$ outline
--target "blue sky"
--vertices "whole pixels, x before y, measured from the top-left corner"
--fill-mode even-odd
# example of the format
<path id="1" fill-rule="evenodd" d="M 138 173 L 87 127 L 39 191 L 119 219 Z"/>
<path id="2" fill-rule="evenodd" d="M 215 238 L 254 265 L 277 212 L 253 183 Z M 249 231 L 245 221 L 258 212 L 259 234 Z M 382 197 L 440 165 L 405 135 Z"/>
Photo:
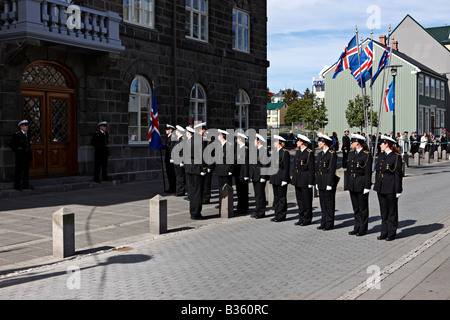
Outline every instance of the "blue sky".
<path id="1" fill-rule="evenodd" d="M 394 29 L 402 20 L 408 14 L 424 27 L 433 27 L 450 25 L 450 0 L 412 0 L 408 1 L 388 0 L 367 1 L 343 0 L 267 0 L 268 30 L 268 58 L 270 65 L 268 72 L 268 86 L 271 92 L 277 93 L 280 89 L 293 88 L 301 93 L 307 88 L 312 88 L 312 77 L 317 77 L 324 66 L 334 64 L 349 41 L 355 34 L 355 27 L 358 26 L 359 38 L 369 38 L 372 26 L 374 33 L 373 37 L 376 41 L 380 35 L 387 35 L 390 26 Z M 401 42 L 399 48 L 401 52 Z"/>

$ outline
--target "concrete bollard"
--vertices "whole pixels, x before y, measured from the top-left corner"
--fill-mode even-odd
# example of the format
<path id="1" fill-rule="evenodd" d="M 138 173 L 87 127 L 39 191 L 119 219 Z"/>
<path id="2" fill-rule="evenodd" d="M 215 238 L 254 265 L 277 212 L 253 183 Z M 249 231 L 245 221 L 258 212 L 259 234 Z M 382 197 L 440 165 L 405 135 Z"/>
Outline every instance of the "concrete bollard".
<path id="1" fill-rule="evenodd" d="M 436 151 L 434 153 L 434 160 L 435 164 L 437 162 L 439 162 L 439 153 L 440 152 Z"/>
<path id="2" fill-rule="evenodd" d="M 446 150 L 442 150 L 442 160 L 448 160 L 447 155 L 447 151 Z"/>
<path id="3" fill-rule="evenodd" d="M 403 161 L 404 161 L 406 166 L 409 167 L 409 155 L 406 153 L 404 153 L 403 156 Z"/>
<path id="4" fill-rule="evenodd" d="M 414 156 L 414 165 L 416 166 L 420 166 L 421 155 L 420 153 L 416 153 Z"/>
<path id="5" fill-rule="evenodd" d="M 430 163 L 430 155 L 429 151 L 426 151 L 424 155 L 425 164 L 426 163 Z"/>
<path id="6" fill-rule="evenodd" d="M 151 234 L 162 234 L 167 232 L 167 200 L 158 194 L 150 200 L 149 205 L 149 225 Z"/>
<path id="7" fill-rule="evenodd" d="M 53 213 L 52 217 L 53 221 L 52 226 L 53 248 L 53 255 L 57 258 L 64 258 L 75 254 L 75 220 L 74 213 L 70 212 L 70 210 L 64 207 Z"/>
<path id="8" fill-rule="evenodd" d="M 346 169 L 342 168 L 336 170 L 336 174 L 340 179 L 338 184 L 336 188 L 337 191 L 344 191 L 345 182 L 346 178 Z"/>
<path id="9" fill-rule="evenodd" d="M 266 191 L 266 197 L 267 207 L 268 209 L 273 207 L 274 197 L 273 191 L 273 187 L 271 183 L 267 181 L 266 184 L 265 193 Z"/>
<path id="10" fill-rule="evenodd" d="M 220 207 L 220 214 L 221 218 L 225 218 L 225 219 L 234 217 L 233 216 L 233 189 L 230 185 L 226 184 L 225 184 L 220 191 L 219 198 L 220 204 L 219 209 Z"/>

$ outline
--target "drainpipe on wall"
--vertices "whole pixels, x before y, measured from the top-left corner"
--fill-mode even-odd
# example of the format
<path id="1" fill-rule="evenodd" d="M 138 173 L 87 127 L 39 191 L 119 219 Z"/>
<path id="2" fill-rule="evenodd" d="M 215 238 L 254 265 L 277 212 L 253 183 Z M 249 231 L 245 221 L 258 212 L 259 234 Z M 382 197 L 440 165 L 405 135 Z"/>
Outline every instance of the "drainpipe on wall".
<path id="1" fill-rule="evenodd" d="M 177 89 L 177 44 L 176 19 L 176 13 L 177 1 L 173 0 L 173 57 L 174 79 L 174 109 L 175 107 L 174 120 L 172 117 L 172 123 L 174 123 L 174 125 L 178 124 L 178 113 L 177 102 L 178 98 Z"/>

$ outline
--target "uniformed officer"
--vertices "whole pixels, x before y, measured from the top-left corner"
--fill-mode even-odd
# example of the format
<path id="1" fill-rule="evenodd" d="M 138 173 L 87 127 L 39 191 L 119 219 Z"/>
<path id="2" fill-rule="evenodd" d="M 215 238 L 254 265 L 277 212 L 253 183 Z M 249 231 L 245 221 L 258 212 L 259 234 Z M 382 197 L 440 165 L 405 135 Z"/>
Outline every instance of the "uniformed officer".
<path id="1" fill-rule="evenodd" d="M 248 212 L 249 208 L 249 199 L 248 195 L 249 191 L 249 187 L 248 184 L 250 179 L 249 176 L 249 152 L 248 147 L 245 142 L 249 138 L 241 132 L 236 133 L 236 140 L 235 163 L 233 173 L 233 175 L 236 187 L 236 193 L 238 198 L 237 211 L 238 214 L 244 214 Z"/>
<path id="2" fill-rule="evenodd" d="M 336 172 L 337 156 L 335 151 L 330 149 L 330 145 L 332 144 L 332 139 L 326 135 L 318 133 L 318 147 L 323 150 L 317 155 L 316 162 L 316 187 L 319 192 L 320 205 L 322 212 L 321 225 L 316 229 L 326 230 L 330 230 L 334 228 L 335 208 L 335 200 L 337 181 Z"/>
<path id="3" fill-rule="evenodd" d="M 294 224 L 296 225 L 305 226 L 310 224 L 312 220 L 313 189 L 315 177 L 315 156 L 313 151 L 308 147 L 311 142 L 309 138 L 303 135 L 299 134 L 296 143 L 298 148 L 293 163 L 294 167 L 293 169 L 292 184 L 295 188 L 295 193 L 299 211 L 299 220 Z"/>
<path id="4" fill-rule="evenodd" d="M 288 185 L 290 181 L 290 154 L 284 147 L 287 141 L 282 137 L 278 135 L 274 135 L 273 137 L 274 141 L 273 144 L 274 150 L 272 151 L 278 153 L 277 159 L 277 163 L 275 167 L 276 172 L 271 172 L 273 173 L 270 177 L 270 182 L 273 188 L 274 202 L 274 206 L 275 216 L 269 221 L 276 222 L 281 222 L 286 220 L 287 208 L 287 191 Z"/>
<path id="5" fill-rule="evenodd" d="M 402 159 L 400 151 L 395 146 L 395 140 L 386 136 L 381 136 L 380 143 L 380 148 L 381 152 L 378 157 L 376 165 L 375 184 L 373 189 L 377 191 L 382 222 L 381 227 L 381 234 L 376 238 L 379 240 L 384 240 L 391 241 L 395 239 L 398 225 L 398 200 L 402 193 Z"/>
<path id="6" fill-rule="evenodd" d="M 176 194 L 174 194 L 178 197 L 186 195 L 185 194 L 185 188 L 186 184 L 185 173 L 184 163 L 182 161 L 179 163 L 174 163 L 174 167 L 176 179 Z M 183 145 L 185 140 L 184 141 L 184 137 L 185 129 L 179 125 L 176 125 L 175 136 L 176 134 L 177 139 L 174 143 L 174 147 L 180 144 Z M 183 156 L 183 149 L 182 147 L 179 153 L 179 157 L 182 158 Z"/>
<path id="7" fill-rule="evenodd" d="M 109 143 L 109 135 L 107 131 L 106 132 L 107 126 L 107 121 L 103 121 L 98 123 L 99 129 L 93 136 L 91 141 L 91 145 L 95 148 L 95 158 L 94 177 L 94 181 L 100 183 L 100 169 L 102 174 L 102 181 L 108 181 L 107 168 L 109 153 L 108 145 Z"/>
<path id="8" fill-rule="evenodd" d="M 15 165 L 14 188 L 20 191 L 23 189 L 33 189 L 29 184 L 29 170 L 30 162 L 32 158 L 31 147 L 31 136 L 28 132 L 28 120 L 23 120 L 18 123 L 20 130 L 14 133 L 9 143 L 9 147 L 14 151 L 15 155 Z"/>
<path id="9" fill-rule="evenodd" d="M 190 158 L 185 164 L 185 171 L 187 175 L 190 207 L 190 217 L 194 220 L 203 220 L 202 211 L 202 202 L 204 183 L 207 167 L 204 161 L 203 157 L 204 145 L 202 135 L 202 127 L 197 127 L 195 131 L 192 127 L 187 128 L 190 132 L 194 131 L 194 135 L 189 140 L 190 154 Z"/>
<path id="10" fill-rule="evenodd" d="M 257 149 L 258 155 L 255 163 L 249 163 L 249 177 L 253 183 L 255 198 L 255 212 L 250 216 L 257 219 L 265 218 L 266 204 L 266 196 L 265 192 L 266 182 L 268 178 L 268 175 L 262 173 L 262 168 L 266 168 L 267 166 L 263 161 L 267 154 L 267 150 L 263 145 L 266 141 L 260 134 L 256 134 L 255 138 L 254 143 Z"/>
<path id="11" fill-rule="evenodd" d="M 347 168 L 347 166 L 348 156 L 351 149 L 351 143 L 349 135 L 349 131 L 347 128 L 344 132 L 344 136 L 342 138 L 342 151 L 343 155 L 342 160 L 342 166 L 343 168 Z"/>
<path id="12" fill-rule="evenodd" d="M 351 134 L 351 149 L 349 153 L 347 167 L 345 184 L 344 189 L 349 191 L 354 214 L 354 229 L 348 233 L 351 235 L 362 236 L 366 234 L 368 228 L 369 208 L 368 204 L 369 194 L 372 184 L 371 180 L 372 176 L 372 156 L 366 144 L 366 139 L 364 136 L 357 134 Z"/>
<path id="13" fill-rule="evenodd" d="M 217 142 L 220 146 L 220 153 L 218 156 L 218 163 L 216 163 L 216 174 L 217 174 L 219 193 L 225 184 L 232 186 L 232 176 L 234 164 L 234 158 L 232 163 L 227 163 L 227 152 L 228 150 L 232 151 L 233 146 L 228 142 L 226 138 L 229 133 L 224 130 L 218 129 L 218 142 Z"/>
<path id="14" fill-rule="evenodd" d="M 165 153 L 165 157 L 164 159 L 166 170 L 169 186 L 168 190 L 165 190 L 166 193 L 170 193 L 174 194 L 176 191 L 176 178 L 175 173 L 174 162 L 171 158 L 171 153 L 174 146 L 175 142 L 172 138 L 173 131 L 175 130 L 175 127 L 167 123 L 166 127 L 165 132 L 167 136 L 166 141 L 164 145 Z"/>
<path id="15" fill-rule="evenodd" d="M 208 204 L 210 203 L 211 193 L 212 177 L 215 164 L 207 164 L 207 167 L 205 175 L 203 180 L 204 180 L 202 199 L 203 204 Z M 202 148 L 205 149 L 212 141 L 207 139 L 207 126 L 206 122 L 203 122 L 199 123 L 194 126 L 194 130 L 198 131 L 202 137 Z"/>

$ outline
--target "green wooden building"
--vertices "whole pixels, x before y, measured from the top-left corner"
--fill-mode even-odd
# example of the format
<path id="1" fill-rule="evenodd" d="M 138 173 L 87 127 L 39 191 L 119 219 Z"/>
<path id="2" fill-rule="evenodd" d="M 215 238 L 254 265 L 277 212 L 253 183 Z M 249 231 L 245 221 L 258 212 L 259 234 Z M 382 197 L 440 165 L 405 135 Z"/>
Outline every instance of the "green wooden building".
<path id="1" fill-rule="evenodd" d="M 437 135 L 441 135 L 441 129 L 448 126 L 447 116 L 448 80 L 444 75 L 436 72 L 405 54 L 397 50 L 392 50 L 390 65 L 398 65 L 396 78 L 395 103 L 395 133 L 407 131 L 410 133 L 417 130 L 420 135 L 425 131 L 432 131 Z M 354 100 L 357 95 L 362 96 L 363 92 L 349 70 L 345 70 L 332 79 L 336 65 L 333 65 L 322 73 L 326 83 L 325 94 L 325 102 L 327 109 L 329 122 L 324 131 L 330 135 L 336 132 L 340 140 L 346 128 L 351 132 L 358 132 L 360 128 L 349 128 L 345 114 L 350 99 Z M 385 70 L 379 74 L 371 90 L 368 80 L 365 95 L 371 96 L 373 100 L 373 110 L 378 113 L 382 99 L 384 99 L 384 91 L 392 81 L 393 77 L 390 70 Z M 386 112 L 383 102 L 381 114 L 380 132 L 388 134 L 393 130 L 393 112 Z M 376 73 L 381 56 L 386 47 L 385 42 L 386 37 L 380 36 L 380 42 L 374 40 L 373 47 L 374 54 L 373 75 Z M 366 39 L 361 45 L 362 49 L 369 43 L 370 39 Z M 394 42 L 394 49 L 398 49 L 398 43 Z M 373 133 L 376 134 L 377 128 L 373 126 Z M 371 128 L 369 127 L 366 133 L 371 133 Z M 384 76 L 386 80 L 383 85 Z"/>

